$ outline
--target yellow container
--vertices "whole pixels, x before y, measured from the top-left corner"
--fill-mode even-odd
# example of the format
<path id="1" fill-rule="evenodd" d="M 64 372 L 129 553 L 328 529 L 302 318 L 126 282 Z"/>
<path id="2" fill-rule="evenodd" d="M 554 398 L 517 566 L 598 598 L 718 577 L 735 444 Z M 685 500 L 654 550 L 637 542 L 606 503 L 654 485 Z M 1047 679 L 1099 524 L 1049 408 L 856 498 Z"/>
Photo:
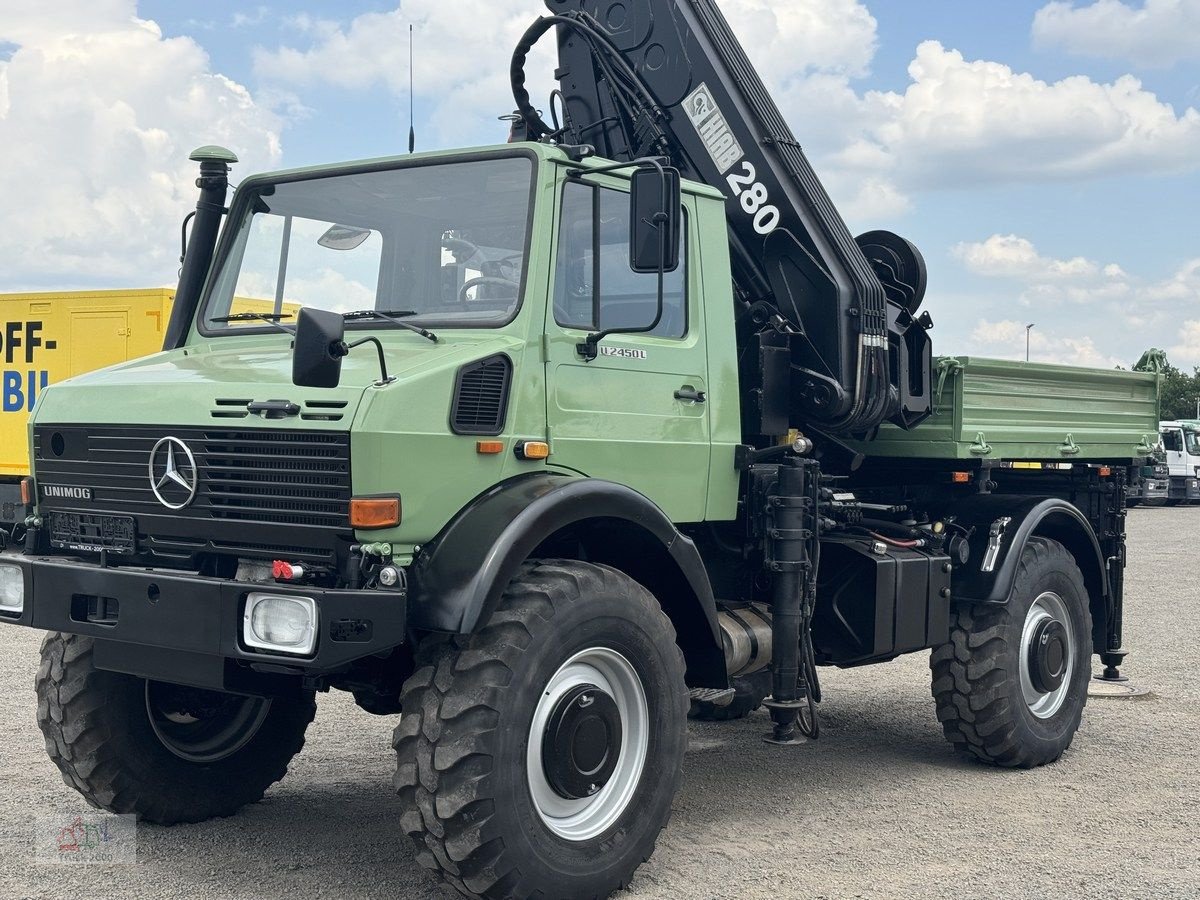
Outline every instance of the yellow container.
<path id="1" fill-rule="evenodd" d="M 28 475 L 27 421 L 39 392 L 48 384 L 161 350 L 175 290 L 160 288 L 156 289 L 0 294 L 0 480 Z"/>

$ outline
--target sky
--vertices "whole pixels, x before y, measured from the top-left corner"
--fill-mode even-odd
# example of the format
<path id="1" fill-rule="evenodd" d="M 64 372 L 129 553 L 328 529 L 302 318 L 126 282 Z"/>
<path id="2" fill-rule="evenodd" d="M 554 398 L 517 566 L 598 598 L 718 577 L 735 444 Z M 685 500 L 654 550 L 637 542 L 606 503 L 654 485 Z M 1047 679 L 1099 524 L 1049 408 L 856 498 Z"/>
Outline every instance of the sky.
<path id="1" fill-rule="evenodd" d="M 1198 0 L 717 0 L 854 233 L 885 227 L 913 240 L 927 259 L 935 354 L 1024 358 L 1027 324 L 1033 360 L 1099 366 L 1131 365 L 1148 346 L 1162 347 L 1177 366 L 1200 366 L 1200 8 Z M 418 150 L 500 143 L 507 127 L 496 118 L 512 109 L 507 68 L 515 40 L 544 8 L 539 0 L 355 0 L 282 3 L 157 0 L 0 0 L 0 291 L 140 287 L 172 284 L 178 275 L 179 221 L 195 204 L 193 147 L 211 142 L 228 146 L 241 157 L 234 178 L 269 169 L 403 153 L 408 142 L 408 28 L 415 26 L 414 107 Z M 552 87 L 552 41 L 546 40 L 529 64 L 536 99 Z"/>

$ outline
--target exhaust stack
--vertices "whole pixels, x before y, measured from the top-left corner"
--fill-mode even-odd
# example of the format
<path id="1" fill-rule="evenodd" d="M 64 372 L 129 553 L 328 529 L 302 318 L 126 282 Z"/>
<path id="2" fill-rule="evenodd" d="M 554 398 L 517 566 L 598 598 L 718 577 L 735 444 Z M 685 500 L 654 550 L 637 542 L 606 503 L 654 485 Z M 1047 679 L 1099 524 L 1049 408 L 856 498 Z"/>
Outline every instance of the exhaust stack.
<path id="1" fill-rule="evenodd" d="M 229 166 L 239 160 L 233 152 L 220 146 L 208 145 L 193 150 L 189 159 L 200 163 L 200 174 L 196 182 L 200 192 L 195 211 L 190 240 L 187 244 L 171 315 L 164 339 L 163 350 L 171 350 L 182 346 L 190 324 L 195 315 L 201 292 L 209 270 L 222 219 L 226 212 L 225 203 L 227 195 Z"/>

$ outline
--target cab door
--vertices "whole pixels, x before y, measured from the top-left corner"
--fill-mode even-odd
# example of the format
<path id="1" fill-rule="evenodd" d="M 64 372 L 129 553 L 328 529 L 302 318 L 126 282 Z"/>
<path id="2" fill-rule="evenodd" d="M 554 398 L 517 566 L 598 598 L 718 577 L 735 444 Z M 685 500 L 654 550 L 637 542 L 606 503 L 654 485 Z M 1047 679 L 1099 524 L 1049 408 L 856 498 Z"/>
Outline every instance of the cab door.
<path id="1" fill-rule="evenodd" d="M 606 179 L 603 185 L 570 180 L 564 188 L 557 232 L 554 276 L 546 322 L 547 412 L 551 446 L 550 464 L 626 485 L 649 497 L 676 522 L 703 521 L 707 497 L 710 448 L 707 359 L 698 283 L 690 264 L 692 240 L 687 227 L 687 199 L 679 268 L 664 277 L 664 310 L 658 325 L 649 332 L 610 334 L 599 343 L 597 358 L 587 361 L 577 348 L 590 333 L 611 328 L 643 328 L 653 322 L 657 309 L 658 275 L 634 273 L 629 266 L 630 211 L 628 185 Z"/>
<path id="2" fill-rule="evenodd" d="M 1188 473 L 1184 451 L 1183 434 L 1181 428 L 1175 426 L 1164 428 L 1161 434 L 1170 476 L 1185 477 Z"/>

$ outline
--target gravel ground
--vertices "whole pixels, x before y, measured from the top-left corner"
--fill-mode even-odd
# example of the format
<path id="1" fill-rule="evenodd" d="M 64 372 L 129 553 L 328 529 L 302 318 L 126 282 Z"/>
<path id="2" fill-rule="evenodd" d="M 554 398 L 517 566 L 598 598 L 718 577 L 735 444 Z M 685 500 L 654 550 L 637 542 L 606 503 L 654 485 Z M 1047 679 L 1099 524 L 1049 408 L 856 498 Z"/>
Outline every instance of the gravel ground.
<path id="1" fill-rule="evenodd" d="M 1154 695 L 1142 701 L 1091 699 L 1073 749 L 1056 765 L 1030 772 L 997 771 L 954 758 L 935 721 L 925 654 L 857 672 L 825 671 L 822 739 L 800 747 L 776 748 L 760 742 L 769 722 L 763 711 L 732 725 L 693 723 L 685 777 L 671 823 L 625 896 L 632 898 L 821 897 L 1195 897 L 1200 895 L 1200 768 L 1197 764 L 1200 609 L 1192 583 L 1194 553 L 1188 539 L 1200 529 L 1200 508 L 1137 509 L 1130 513 L 1126 644 L 1133 650 L 1126 672 Z M 397 825 L 399 811 L 390 791 L 389 720 L 361 714 L 345 694 L 324 695 L 305 751 L 264 801 L 227 820 L 170 828 L 139 826 L 137 865 L 44 865 L 32 859 L 32 835 L 39 812 L 85 808 L 44 755 L 32 688 L 40 634 L 22 629 L 0 628 L 0 678 L 14 687 L 0 699 L 0 833 L 8 838 L 0 863 L 0 897 L 446 897 L 422 875 Z"/>

